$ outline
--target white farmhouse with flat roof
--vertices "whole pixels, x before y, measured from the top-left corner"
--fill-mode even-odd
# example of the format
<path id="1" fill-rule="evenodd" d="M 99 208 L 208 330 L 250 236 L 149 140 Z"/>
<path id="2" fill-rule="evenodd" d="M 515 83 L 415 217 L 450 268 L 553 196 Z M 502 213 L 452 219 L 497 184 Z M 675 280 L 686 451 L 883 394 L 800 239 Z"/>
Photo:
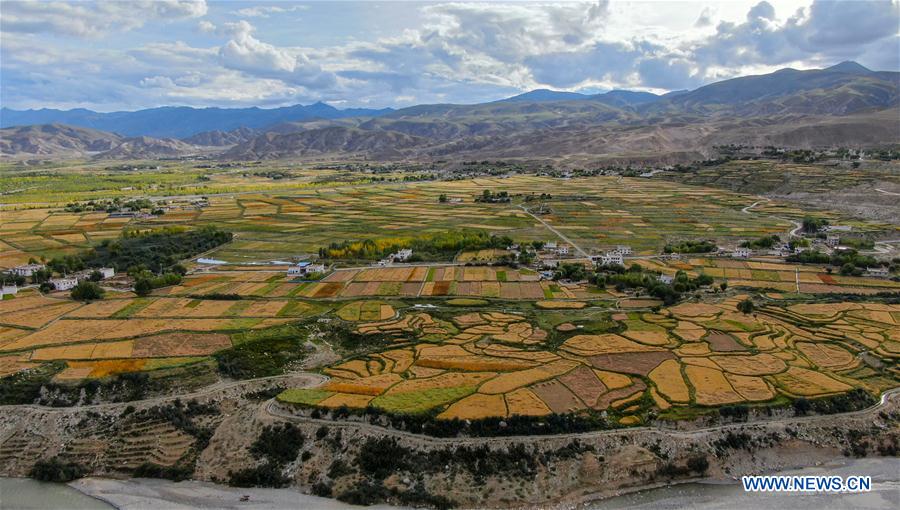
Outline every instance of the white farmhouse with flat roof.
<path id="1" fill-rule="evenodd" d="M 12 269 L 12 273 L 19 276 L 28 277 L 32 276 L 34 272 L 44 269 L 46 265 L 40 264 L 27 264 L 25 265 L 17 266 Z"/>
<path id="2" fill-rule="evenodd" d="M 58 291 L 63 291 L 71 289 L 75 287 L 78 283 L 78 279 L 75 277 L 62 277 L 60 278 L 53 278 L 49 279 L 49 283 Z"/>

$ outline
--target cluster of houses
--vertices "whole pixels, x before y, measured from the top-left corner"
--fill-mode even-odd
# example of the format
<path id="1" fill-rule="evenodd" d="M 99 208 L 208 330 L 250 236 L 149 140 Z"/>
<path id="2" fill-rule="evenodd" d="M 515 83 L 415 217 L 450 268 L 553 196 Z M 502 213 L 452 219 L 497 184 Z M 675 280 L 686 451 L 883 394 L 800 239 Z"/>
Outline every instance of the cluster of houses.
<path id="1" fill-rule="evenodd" d="M 632 255 L 633 252 L 631 247 L 627 245 L 617 245 L 616 248 L 600 255 L 592 256 L 591 259 L 595 264 L 600 266 L 617 265 L 625 266 L 625 257 Z"/>
<path id="2" fill-rule="evenodd" d="M 383 260 L 378 261 L 376 265 L 381 266 L 385 266 L 389 265 L 394 262 L 406 262 L 413 254 L 412 249 L 401 249 L 395 253 L 389 254 Z"/>
<path id="3" fill-rule="evenodd" d="M 74 288 L 80 281 L 89 280 L 95 271 L 101 275 L 101 279 L 108 279 L 115 276 L 115 269 L 108 267 L 103 267 L 95 269 L 89 269 L 77 272 L 70 275 L 64 275 L 60 277 L 51 277 L 48 281 L 56 290 L 63 291 Z M 44 264 L 33 263 L 14 267 L 10 271 L 12 274 L 28 278 L 32 276 L 37 272 L 47 268 Z M 18 290 L 10 288 L 7 292 L 7 286 L 4 286 L 4 290 L 3 294 L 15 294 Z"/>
<path id="4" fill-rule="evenodd" d="M 302 277 L 318 273 L 323 273 L 325 270 L 325 265 L 320 263 L 314 263 L 303 261 L 305 262 L 300 262 L 292 266 L 288 269 L 287 274 L 290 277 Z"/>

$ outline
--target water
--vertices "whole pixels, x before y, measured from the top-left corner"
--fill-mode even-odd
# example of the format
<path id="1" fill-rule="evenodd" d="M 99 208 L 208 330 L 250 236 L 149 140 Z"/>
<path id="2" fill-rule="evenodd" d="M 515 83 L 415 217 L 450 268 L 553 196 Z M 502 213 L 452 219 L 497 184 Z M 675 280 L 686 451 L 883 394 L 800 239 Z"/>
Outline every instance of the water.
<path id="1" fill-rule="evenodd" d="M 900 508 L 900 458 L 877 458 L 837 462 L 820 467 L 780 473 L 786 475 L 836 475 L 844 477 L 851 475 L 872 476 L 872 491 L 868 493 L 843 494 L 767 493 L 746 493 L 739 482 L 732 484 L 706 483 L 691 483 L 649 490 L 587 504 L 584 510 L 673 510 L 677 509 L 706 510 L 750 509 L 773 510 L 788 508 L 792 510 L 842 510 L 851 509 L 874 510 L 892 510 Z"/>
<path id="2" fill-rule="evenodd" d="M 41 482 L 29 479 L 19 478 L 0 478 L 0 510 L 46 510 L 55 509 L 78 510 L 108 510 L 116 508 L 104 502 L 86 495 L 64 484 Z"/>

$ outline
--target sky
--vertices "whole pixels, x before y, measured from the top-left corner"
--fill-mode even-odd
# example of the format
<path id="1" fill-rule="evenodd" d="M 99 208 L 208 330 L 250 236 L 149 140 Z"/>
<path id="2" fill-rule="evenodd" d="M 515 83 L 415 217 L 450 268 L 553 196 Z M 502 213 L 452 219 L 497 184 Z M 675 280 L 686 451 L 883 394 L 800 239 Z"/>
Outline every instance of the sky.
<path id="1" fill-rule="evenodd" d="M 90 1 L 0 1 L 0 105 L 10 108 L 87 108 L 99 111 L 132 110 L 169 105 L 265 108 L 322 101 L 337 107 L 399 107 L 428 103 L 474 103 L 495 100 L 538 88 L 593 93 L 616 89 L 642 90 L 657 93 L 694 88 L 722 79 L 769 72 L 786 67 L 804 69 L 824 67 L 852 59 L 874 70 L 900 71 L 900 0 L 859 1 L 803 0 L 703 2 L 621 2 L 616 0 L 593 2 L 328 2 L 173 0 Z"/>

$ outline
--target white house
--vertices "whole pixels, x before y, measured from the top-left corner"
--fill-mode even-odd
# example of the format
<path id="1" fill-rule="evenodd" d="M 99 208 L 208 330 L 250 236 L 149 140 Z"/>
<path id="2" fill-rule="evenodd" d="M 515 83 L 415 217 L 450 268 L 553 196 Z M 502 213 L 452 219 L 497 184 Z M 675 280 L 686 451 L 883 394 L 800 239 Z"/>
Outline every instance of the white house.
<path id="1" fill-rule="evenodd" d="M 556 250 L 557 255 L 568 255 L 570 252 L 570 248 L 568 245 L 562 244 L 564 245 L 560 245 Z"/>
<path id="2" fill-rule="evenodd" d="M 874 277 L 883 277 L 881 278 L 889 277 L 890 275 L 888 268 L 881 266 L 870 268 L 866 268 L 866 275 Z"/>
<path id="3" fill-rule="evenodd" d="M 621 253 L 613 251 L 607 253 L 600 256 L 595 256 L 591 259 L 596 263 L 600 265 L 624 265 L 624 258 Z"/>
<path id="4" fill-rule="evenodd" d="M 18 291 L 17 285 L 2 285 L 0 288 L 0 298 L 6 295 L 16 295 Z"/>
<path id="5" fill-rule="evenodd" d="M 661 274 L 658 276 L 658 280 L 662 283 L 666 284 L 670 284 L 674 282 L 674 277 L 669 275 Z"/>
<path id="6" fill-rule="evenodd" d="M 300 262 L 288 268 L 287 275 L 290 277 L 294 277 L 305 276 L 311 274 L 324 272 L 325 268 L 324 264 L 313 264 L 309 262 Z"/>
<path id="7" fill-rule="evenodd" d="M 306 267 L 306 274 L 321 273 L 322 273 L 326 270 L 325 265 L 320 263 L 321 264 L 310 264 L 310 265 Z"/>
<path id="8" fill-rule="evenodd" d="M 632 254 L 633 252 L 631 247 L 627 245 L 617 245 L 615 249 L 618 252 L 624 256 L 628 256 Z"/>
<path id="9" fill-rule="evenodd" d="M 395 253 L 392 258 L 397 260 L 404 261 L 408 260 L 412 256 L 413 252 L 412 249 L 402 249 Z"/>
<path id="10" fill-rule="evenodd" d="M 732 257 L 739 258 L 749 258 L 753 252 L 748 248 L 742 247 L 738 247 L 732 252 Z"/>
<path id="11" fill-rule="evenodd" d="M 101 275 L 103 279 L 106 279 L 111 278 L 115 276 L 115 269 L 110 267 L 102 267 L 96 270 L 101 274 Z"/>
<path id="12" fill-rule="evenodd" d="M 834 248 L 840 244 L 840 237 L 836 235 L 827 235 L 825 240 L 825 244 L 830 247 Z"/>
<path id="13" fill-rule="evenodd" d="M 287 276 L 305 276 L 307 267 L 310 266 L 310 262 L 300 262 L 290 267 L 287 272 Z"/>
<path id="14" fill-rule="evenodd" d="M 544 244 L 544 248 L 547 250 L 555 250 L 559 247 L 558 246 L 556 241 L 549 241 Z"/>
<path id="15" fill-rule="evenodd" d="M 12 268 L 12 273 L 19 276 L 28 277 L 32 276 L 34 272 L 44 269 L 46 265 L 40 264 L 27 264 Z"/>
<path id="16" fill-rule="evenodd" d="M 59 291 L 63 291 L 71 289 L 75 287 L 78 283 L 78 279 L 74 277 L 62 277 L 60 278 L 50 278 L 49 282 L 55 289 Z"/>

